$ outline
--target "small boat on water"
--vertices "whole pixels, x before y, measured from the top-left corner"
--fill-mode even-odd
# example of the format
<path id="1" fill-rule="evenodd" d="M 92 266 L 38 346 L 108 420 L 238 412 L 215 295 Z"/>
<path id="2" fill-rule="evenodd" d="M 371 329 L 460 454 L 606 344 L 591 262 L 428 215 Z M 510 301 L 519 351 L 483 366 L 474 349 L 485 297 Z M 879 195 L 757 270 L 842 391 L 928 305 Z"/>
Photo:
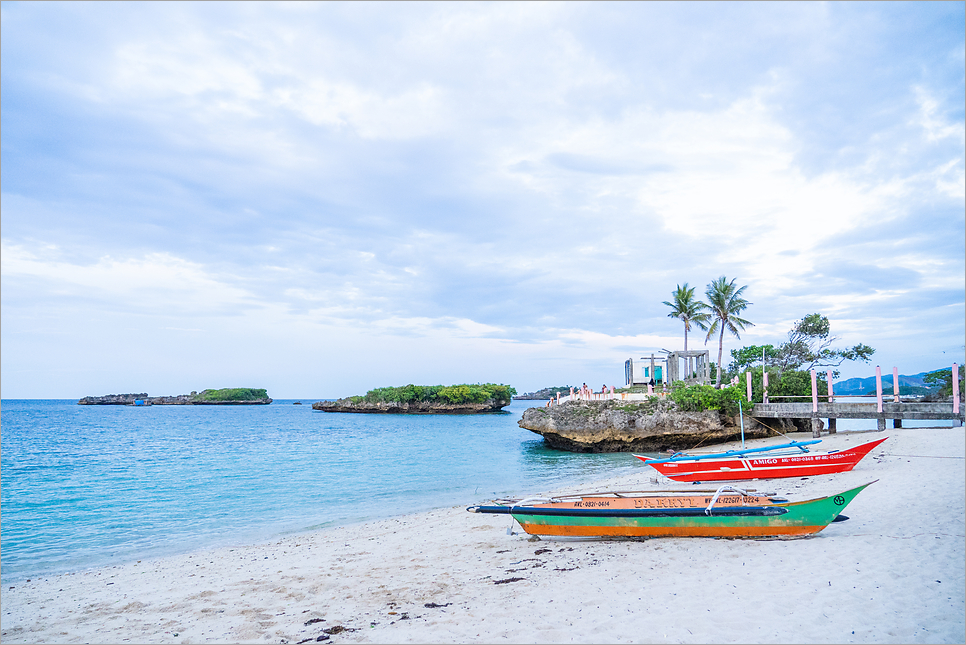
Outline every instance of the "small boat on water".
<path id="1" fill-rule="evenodd" d="M 671 480 L 686 482 L 725 481 L 795 477 L 829 474 L 849 471 L 873 449 L 888 438 L 884 438 L 843 450 L 836 450 L 818 453 L 809 452 L 807 446 L 821 441 L 795 442 L 771 447 L 703 454 L 677 453 L 666 459 L 662 459 L 640 455 L 634 455 Z"/>
<path id="2" fill-rule="evenodd" d="M 869 483 L 835 495 L 794 503 L 770 493 L 757 494 L 730 486 L 723 486 L 713 491 L 641 491 L 590 493 L 546 498 L 530 498 L 519 500 L 494 500 L 492 505 L 470 506 L 467 511 L 479 513 L 508 514 L 531 535 L 590 537 L 716 537 L 725 538 L 791 536 L 801 536 L 819 532 L 835 521 L 848 518 L 839 514 Z"/>

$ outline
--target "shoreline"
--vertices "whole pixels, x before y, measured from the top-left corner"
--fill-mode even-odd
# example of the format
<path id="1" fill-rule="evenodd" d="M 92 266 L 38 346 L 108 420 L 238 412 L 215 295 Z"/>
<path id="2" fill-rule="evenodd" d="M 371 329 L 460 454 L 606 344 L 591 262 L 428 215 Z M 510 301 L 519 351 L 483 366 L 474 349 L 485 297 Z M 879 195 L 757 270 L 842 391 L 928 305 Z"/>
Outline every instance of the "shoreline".
<path id="1" fill-rule="evenodd" d="M 2 587 L 0 625 L 4 642 L 298 642 L 329 635 L 329 642 L 664 642 L 961 642 L 964 631 L 964 470 L 966 447 L 962 426 L 850 432 L 823 437 L 822 449 L 838 449 L 867 441 L 869 435 L 890 437 L 850 472 L 809 478 L 744 482 L 745 487 L 778 492 L 799 501 L 877 480 L 848 507 L 849 522 L 836 523 L 811 538 L 792 540 L 722 540 L 695 538 L 640 540 L 544 538 L 534 542 L 514 523 L 514 535 L 507 535 L 508 517 L 467 513 L 462 506 L 285 536 L 261 544 L 224 547 L 13 583 Z M 579 490 L 685 488 L 643 465 L 638 473 L 536 493 L 567 493 Z M 749 448 L 778 441 L 748 440 Z"/>

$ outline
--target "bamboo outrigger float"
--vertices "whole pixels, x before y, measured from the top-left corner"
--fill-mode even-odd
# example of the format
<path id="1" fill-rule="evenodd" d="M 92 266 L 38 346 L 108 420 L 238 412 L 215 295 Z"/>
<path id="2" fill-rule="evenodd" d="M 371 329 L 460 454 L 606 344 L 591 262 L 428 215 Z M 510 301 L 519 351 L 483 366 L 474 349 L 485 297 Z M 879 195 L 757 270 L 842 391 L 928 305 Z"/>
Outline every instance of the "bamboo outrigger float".
<path id="1" fill-rule="evenodd" d="M 493 504 L 469 507 L 468 512 L 508 514 L 531 535 L 587 537 L 714 537 L 718 538 L 800 536 L 817 533 L 839 518 L 842 511 L 869 483 L 838 494 L 794 503 L 767 493 L 758 495 L 730 486 L 723 486 L 715 491 L 612 492 L 517 500 L 496 500 Z"/>

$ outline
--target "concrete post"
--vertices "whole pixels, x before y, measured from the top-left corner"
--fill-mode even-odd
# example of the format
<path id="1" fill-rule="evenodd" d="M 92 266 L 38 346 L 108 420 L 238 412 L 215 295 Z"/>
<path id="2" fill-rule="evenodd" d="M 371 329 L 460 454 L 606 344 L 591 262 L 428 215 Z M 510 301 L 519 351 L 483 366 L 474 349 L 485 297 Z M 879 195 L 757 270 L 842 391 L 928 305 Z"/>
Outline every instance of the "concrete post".
<path id="1" fill-rule="evenodd" d="M 898 418 L 894 418 L 896 419 L 893 419 L 893 428 L 902 428 L 902 420 Z"/>
<path id="2" fill-rule="evenodd" d="M 952 368 L 952 377 L 953 399 L 953 412 L 958 414 L 960 409 L 959 380 L 958 364 L 953 363 Z"/>
<path id="3" fill-rule="evenodd" d="M 828 403 L 830 404 L 834 403 L 833 384 L 833 374 L 831 370 L 827 370 L 826 374 L 827 380 L 827 385 Z M 836 418 L 830 418 L 827 419 L 829 434 L 836 434 L 837 432 Z"/>
<path id="4" fill-rule="evenodd" d="M 746 372 L 747 392 L 747 398 L 750 403 L 752 400 L 752 375 L 750 371 Z"/>
<path id="5" fill-rule="evenodd" d="M 900 392 L 899 383 L 898 369 L 894 365 L 893 370 L 893 401 L 897 403 L 900 402 L 900 398 L 899 393 Z"/>
<path id="6" fill-rule="evenodd" d="M 817 406 L 817 379 L 816 370 L 812 369 L 810 372 L 811 385 L 812 407 L 812 412 L 816 413 L 818 409 Z"/>
<path id="7" fill-rule="evenodd" d="M 882 414 L 883 410 L 883 395 L 881 374 L 881 370 L 880 366 L 876 366 L 876 382 L 877 404 L 877 412 Z M 883 423 L 883 427 L 879 429 L 884 429 L 884 420 Z"/>
<path id="8" fill-rule="evenodd" d="M 820 427 L 820 420 L 816 417 L 811 417 L 812 437 L 815 438 L 820 438 L 821 434 Z"/>
<path id="9" fill-rule="evenodd" d="M 877 418 L 877 430 L 880 431 L 884 431 L 886 428 L 886 423 L 884 418 L 880 417 L 881 418 Z"/>

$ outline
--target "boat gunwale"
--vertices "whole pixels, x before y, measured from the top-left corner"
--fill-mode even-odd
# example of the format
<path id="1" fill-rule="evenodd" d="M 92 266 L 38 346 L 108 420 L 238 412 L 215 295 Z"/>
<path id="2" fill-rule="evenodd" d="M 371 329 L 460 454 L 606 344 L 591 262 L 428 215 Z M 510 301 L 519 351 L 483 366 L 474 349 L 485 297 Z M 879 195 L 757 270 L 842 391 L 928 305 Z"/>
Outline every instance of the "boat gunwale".
<path id="1" fill-rule="evenodd" d="M 501 509 L 500 511 L 476 510 L 472 512 L 531 516 L 531 517 L 613 517 L 642 518 L 657 517 L 767 517 L 783 515 L 788 512 L 784 504 L 772 504 L 755 506 L 720 506 L 710 510 L 702 506 L 675 508 L 626 509 L 584 508 L 564 508 L 521 506 L 479 506 L 470 508 L 483 509 Z"/>
<path id="2" fill-rule="evenodd" d="M 549 495 L 543 498 L 547 503 L 562 502 L 579 499 L 613 496 L 616 499 L 632 499 L 648 497 L 666 497 L 687 495 L 691 496 L 712 495 L 718 492 L 719 488 L 709 489 L 683 489 L 676 489 L 638 490 L 634 491 L 606 491 L 557 495 Z M 499 505 L 515 506 L 528 499 L 533 500 L 538 498 L 532 497 L 515 499 L 506 498 L 494 499 L 493 502 Z M 777 492 L 760 492 L 754 488 L 743 488 L 746 497 L 777 497 Z"/>
<path id="3" fill-rule="evenodd" d="M 826 501 L 835 497 L 848 495 L 853 493 L 857 495 L 863 489 L 880 480 L 876 479 L 841 492 L 803 500 L 774 502 L 766 506 L 765 505 L 750 507 L 729 507 L 725 506 L 719 507 L 723 509 L 746 508 L 785 508 Z M 466 509 L 495 508 L 507 508 L 507 514 L 530 514 L 527 510 L 537 511 L 554 509 L 531 506 L 525 506 L 518 504 L 502 504 L 496 503 L 491 506 L 477 505 L 471 506 Z M 558 509 L 563 510 L 574 511 L 573 515 L 593 516 L 592 512 L 602 509 Z M 611 511 L 611 516 L 618 515 L 622 512 L 645 510 L 676 510 L 672 509 L 606 509 Z M 540 498 L 531 498 L 522 501 L 536 501 L 540 499 L 546 499 L 547 504 L 560 503 L 560 499 Z M 679 509 L 684 510 L 698 509 L 704 511 L 700 506 Z M 578 496 L 576 497 L 590 497 L 590 495 Z M 494 511 L 482 511 L 485 513 Z M 713 510 L 710 516 L 714 516 Z M 493 500 L 495 502 L 504 500 Z"/>

